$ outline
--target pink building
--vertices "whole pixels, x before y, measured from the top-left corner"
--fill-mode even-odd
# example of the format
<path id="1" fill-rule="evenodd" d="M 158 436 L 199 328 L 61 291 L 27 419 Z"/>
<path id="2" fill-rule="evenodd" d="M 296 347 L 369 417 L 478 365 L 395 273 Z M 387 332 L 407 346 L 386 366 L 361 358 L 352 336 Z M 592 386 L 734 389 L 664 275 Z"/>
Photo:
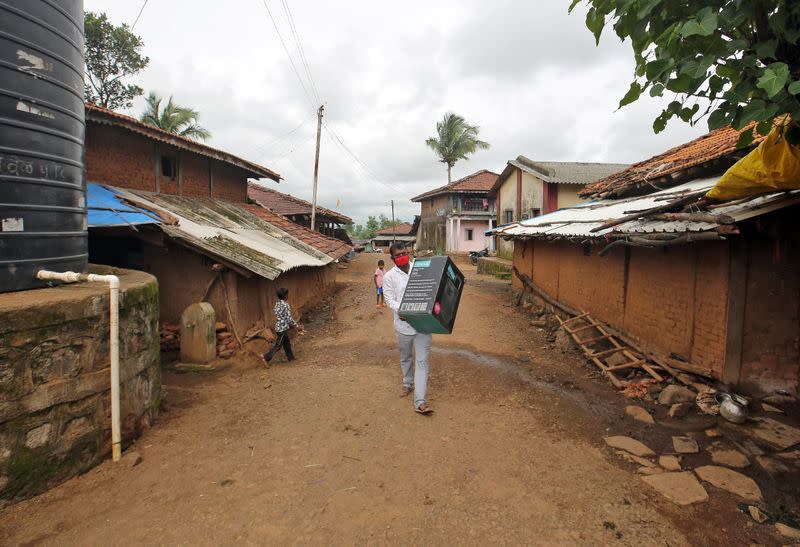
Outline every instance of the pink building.
<path id="1" fill-rule="evenodd" d="M 445 252 L 465 252 L 487 248 L 493 250 L 494 238 L 485 236 L 485 232 L 495 227 L 494 210 L 495 212 L 494 198 L 489 196 L 489 191 L 498 179 L 498 174 L 485 170 L 481 170 L 449 184 L 416 196 L 411 201 L 421 203 L 421 216 L 417 236 L 417 248 L 423 250 L 429 249 Z"/>

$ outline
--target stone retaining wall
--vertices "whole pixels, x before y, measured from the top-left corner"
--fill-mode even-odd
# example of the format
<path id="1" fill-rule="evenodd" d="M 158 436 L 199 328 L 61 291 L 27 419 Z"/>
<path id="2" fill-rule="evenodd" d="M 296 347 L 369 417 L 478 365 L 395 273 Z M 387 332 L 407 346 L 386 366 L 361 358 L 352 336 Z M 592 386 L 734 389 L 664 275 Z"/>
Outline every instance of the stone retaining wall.
<path id="1" fill-rule="evenodd" d="M 110 398 L 108 286 L 100 283 L 82 283 L 28 291 L 0 294 L 0 501 L 29 496 L 91 468 L 110 452 Z M 92 267 L 93 273 L 114 273 L 120 276 L 120 344 L 121 410 L 123 446 L 149 425 L 160 405 L 161 385 L 158 321 L 159 317 L 158 285 L 155 277 L 141 272 Z"/>

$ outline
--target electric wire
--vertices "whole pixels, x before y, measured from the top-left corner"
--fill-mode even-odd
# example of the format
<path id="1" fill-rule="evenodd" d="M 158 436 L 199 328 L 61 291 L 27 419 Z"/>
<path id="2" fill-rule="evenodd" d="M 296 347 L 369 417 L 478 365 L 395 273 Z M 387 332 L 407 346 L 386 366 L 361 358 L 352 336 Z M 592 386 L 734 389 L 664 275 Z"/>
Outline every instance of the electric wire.
<path id="1" fill-rule="evenodd" d="M 337 133 L 330 128 L 326 128 L 326 134 L 331 141 L 340 147 L 351 160 L 356 169 L 355 172 L 366 182 L 372 184 L 377 183 L 389 189 L 393 192 L 399 194 L 403 194 L 403 190 L 394 185 L 387 182 L 378 177 L 372 169 L 364 162 L 348 147 Z"/>
<path id="2" fill-rule="evenodd" d="M 133 23 L 130 28 L 132 32 L 134 28 L 138 22 L 143 12 L 143 11 L 149 0 L 144 0 L 144 1 Z"/>
<path id="3" fill-rule="evenodd" d="M 313 78 L 299 35 L 289 6 L 287 0 L 282 0 L 283 7 L 289 24 L 290 29 L 295 40 L 300 58 L 305 70 L 306 75 L 312 91 L 316 99 L 318 104 L 322 103 L 318 90 Z"/>
<path id="4" fill-rule="evenodd" d="M 249 148 L 243 155 L 248 156 L 252 155 L 257 156 L 262 156 L 267 151 L 277 144 L 286 139 L 303 127 L 316 119 L 316 117 L 310 118 L 303 122 L 287 133 L 277 137 L 262 146 L 263 145 L 257 145 Z"/>
<path id="5" fill-rule="evenodd" d="M 282 36 L 279 30 L 277 23 L 270 10 L 266 0 L 261 0 L 264 6 L 287 56 L 291 66 L 295 74 L 312 109 L 316 110 L 317 107 L 314 105 L 314 101 L 306 87 L 306 86 L 298 70 Z"/>
<path id="6" fill-rule="evenodd" d="M 362 160 L 350 149 L 332 126 L 323 121 L 323 126 L 334 141 L 337 144 L 353 159 L 360 168 L 376 182 L 398 193 L 402 193 L 402 190 L 395 186 L 389 183 L 384 181 Z"/>

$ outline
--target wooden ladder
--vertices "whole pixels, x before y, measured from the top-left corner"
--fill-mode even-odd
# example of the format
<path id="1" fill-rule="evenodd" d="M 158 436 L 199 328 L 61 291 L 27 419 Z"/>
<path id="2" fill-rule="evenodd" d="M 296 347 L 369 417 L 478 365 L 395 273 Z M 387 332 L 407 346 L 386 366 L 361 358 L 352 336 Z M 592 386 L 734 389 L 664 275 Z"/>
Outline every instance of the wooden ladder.
<path id="1" fill-rule="evenodd" d="M 648 363 L 648 360 L 626 345 L 622 344 L 614 335 L 610 333 L 602 323 L 594 320 L 589 313 L 581 310 L 579 314 L 564 320 L 555 315 L 561 326 L 572 338 L 581 349 L 586 357 L 594 363 L 608 378 L 615 387 L 624 388 L 629 382 L 618 377 L 615 372 L 637 368 L 645 371 L 654 379 L 660 382 L 665 380 L 656 370 L 659 366 Z M 626 358 L 627 362 L 616 364 L 607 363 L 609 358 L 619 353 Z"/>

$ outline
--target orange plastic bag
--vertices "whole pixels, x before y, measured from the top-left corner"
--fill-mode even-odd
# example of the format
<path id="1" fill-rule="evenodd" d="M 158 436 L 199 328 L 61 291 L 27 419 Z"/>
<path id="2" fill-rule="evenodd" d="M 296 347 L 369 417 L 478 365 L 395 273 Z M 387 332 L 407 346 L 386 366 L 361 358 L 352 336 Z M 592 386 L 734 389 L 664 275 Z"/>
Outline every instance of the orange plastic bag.
<path id="1" fill-rule="evenodd" d="M 705 196 L 709 198 L 719 200 L 731 200 L 770 192 L 800 188 L 800 146 L 789 144 L 783 133 L 786 125 L 782 125 L 774 128 L 759 145 L 725 172 L 713 188 Z"/>

